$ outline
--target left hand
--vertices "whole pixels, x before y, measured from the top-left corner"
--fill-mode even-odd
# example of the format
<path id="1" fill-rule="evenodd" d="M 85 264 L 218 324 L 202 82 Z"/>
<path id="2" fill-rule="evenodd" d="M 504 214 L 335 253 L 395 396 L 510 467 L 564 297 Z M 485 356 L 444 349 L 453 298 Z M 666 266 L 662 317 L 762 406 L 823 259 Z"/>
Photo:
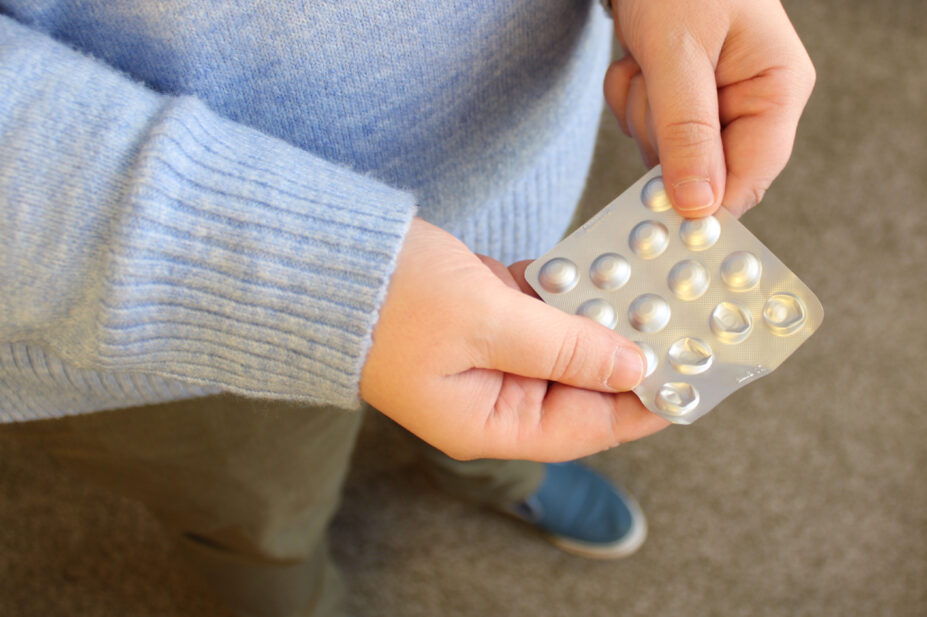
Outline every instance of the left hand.
<path id="1" fill-rule="evenodd" d="M 799 118 L 815 84 L 815 68 L 778 0 L 613 0 L 616 33 L 627 54 L 607 70 L 604 87 L 606 99 L 626 135 L 635 139 L 648 166 L 662 162 L 664 181 L 674 207 L 682 214 L 692 218 L 711 214 L 722 204 L 737 216 L 756 205 L 789 159 Z"/>
<path id="2" fill-rule="evenodd" d="M 443 230 L 416 217 L 406 237 L 373 333 L 373 342 L 362 370 L 359 393 L 368 403 L 428 443 L 457 459 L 489 458 L 533 460 L 550 462 L 576 459 L 654 433 L 669 423 L 649 411 L 631 390 L 642 380 L 645 370 L 645 357 L 633 342 L 591 319 L 563 312 L 536 299 L 524 279 L 525 261 L 508 268 L 490 258 L 472 253 L 462 242 Z"/>

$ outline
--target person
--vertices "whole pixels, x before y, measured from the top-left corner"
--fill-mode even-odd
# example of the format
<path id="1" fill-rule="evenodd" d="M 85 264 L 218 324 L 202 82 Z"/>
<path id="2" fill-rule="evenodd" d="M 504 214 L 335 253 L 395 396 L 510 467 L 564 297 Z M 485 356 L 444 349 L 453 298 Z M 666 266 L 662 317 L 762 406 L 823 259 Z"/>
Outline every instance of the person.
<path id="1" fill-rule="evenodd" d="M 245 615 L 342 615 L 342 594 L 323 539 L 349 462 L 363 401 L 417 436 L 431 476 L 454 492 L 532 522 L 567 549 L 600 557 L 631 553 L 643 541 L 644 521 L 631 496 L 571 460 L 653 433 L 666 425 L 629 392 L 642 378 L 644 359 L 632 342 L 594 322 L 557 311 L 532 297 L 524 282 L 525 261 L 552 246 L 565 231 L 582 190 L 597 130 L 602 94 L 649 166 L 660 160 L 672 203 L 686 217 L 704 216 L 723 206 L 738 214 L 755 205 L 789 158 L 799 118 L 813 86 L 814 69 L 783 9 L 775 0 L 668 1 L 618 0 L 610 17 L 592 3 L 540 0 L 487 3 L 371 0 L 363 3 L 177 2 L 115 4 L 96 0 L 0 1 L 0 204 L 2 225 L 0 309 L 0 435 L 44 448 L 66 466 L 146 504 L 233 611 Z M 608 66 L 613 31 L 626 55 Z"/>

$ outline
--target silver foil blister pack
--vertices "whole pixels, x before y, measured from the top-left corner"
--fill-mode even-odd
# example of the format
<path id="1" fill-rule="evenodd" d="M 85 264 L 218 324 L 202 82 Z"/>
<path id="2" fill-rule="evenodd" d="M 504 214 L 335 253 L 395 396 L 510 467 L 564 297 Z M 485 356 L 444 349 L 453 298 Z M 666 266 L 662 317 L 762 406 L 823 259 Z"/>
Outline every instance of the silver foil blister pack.
<path id="1" fill-rule="evenodd" d="M 527 267 L 526 279 L 545 302 L 567 312 L 586 316 L 636 342 L 647 356 L 647 375 L 634 391 L 648 409 L 675 423 L 688 424 L 701 417 L 734 391 L 774 370 L 821 325 L 823 306 L 809 288 L 724 208 L 703 219 L 685 219 L 673 209 L 664 187 L 660 170 L 657 166 L 581 227 Z"/>

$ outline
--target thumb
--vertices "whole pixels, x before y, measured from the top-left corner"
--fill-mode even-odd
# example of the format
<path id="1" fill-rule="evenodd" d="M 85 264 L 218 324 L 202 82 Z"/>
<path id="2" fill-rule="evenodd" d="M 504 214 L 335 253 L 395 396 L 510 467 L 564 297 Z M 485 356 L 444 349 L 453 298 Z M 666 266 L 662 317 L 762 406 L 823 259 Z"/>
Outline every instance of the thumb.
<path id="1" fill-rule="evenodd" d="M 724 194 L 726 171 L 720 128 L 717 87 L 713 64 L 708 52 L 691 35 L 685 34 L 661 40 L 661 44 L 647 47 L 638 59 L 646 84 L 665 186 L 676 209 L 685 216 L 694 218 L 711 214 L 719 207 Z"/>
<path id="2" fill-rule="evenodd" d="M 495 312 L 500 318 L 493 321 L 488 337 L 482 337 L 480 368 L 489 368 L 527 377 L 550 380 L 582 388 L 604 392 L 613 392 L 630 390 L 639 384 L 645 374 L 645 358 L 635 344 L 612 330 L 589 318 L 565 313 L 523 293 L 511 289 Z"/>

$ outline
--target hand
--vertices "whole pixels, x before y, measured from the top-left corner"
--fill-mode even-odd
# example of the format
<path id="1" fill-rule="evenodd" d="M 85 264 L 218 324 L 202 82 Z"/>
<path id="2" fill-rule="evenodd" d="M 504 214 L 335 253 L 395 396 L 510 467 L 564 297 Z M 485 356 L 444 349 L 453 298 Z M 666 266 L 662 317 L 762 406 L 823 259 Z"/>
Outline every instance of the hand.
<path id="1" fill-rule="evenodd" d="M 606 72 L 605 97 L 625 133 L 636 140 L 648 166 L 662 162 L 665 185 L 677 210 L 689 217 L 706 216 L 722 204 L 737 216 L 757 204 L 790 157 L 798 121 L 816 79 L 812 63 L 778 0 L 617 0 L 613 3 L 616 32 L 627 54 Z"/>
<path id="2" fill-rule="evenodd" d="M 550 461 L 574 459 L 653 433 L 668 423 L 647 410 L 630 390 L 641 381 L 645 361 L 639 349 L 627 339 L 591 320 L 562 312 L 521 291 L 512 271 L 523 281 L 524 262 L 514 265 L 511 273 L 500 262 L 473 254 L 451 234 L 415 218 L 402 250 L 373 334 L 373 344 L 361 374 L 361 395 L 367 402 L 421 438 L 455 458 L 513 458 Z"/>

